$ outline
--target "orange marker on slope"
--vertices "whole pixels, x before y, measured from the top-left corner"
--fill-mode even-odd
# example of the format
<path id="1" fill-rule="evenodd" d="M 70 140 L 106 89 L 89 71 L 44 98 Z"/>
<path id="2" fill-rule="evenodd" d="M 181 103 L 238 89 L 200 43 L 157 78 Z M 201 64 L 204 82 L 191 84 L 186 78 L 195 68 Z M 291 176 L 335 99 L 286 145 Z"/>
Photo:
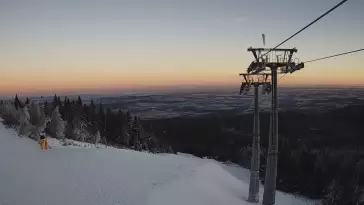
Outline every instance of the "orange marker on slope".
<path id="1" fill-rule="evenodd" d="M 41 150 L 47 150 L 48 149 L 48 145 L 47 140 L 45 136 L 41 135 L 40 138 L 40 144 Z"/>

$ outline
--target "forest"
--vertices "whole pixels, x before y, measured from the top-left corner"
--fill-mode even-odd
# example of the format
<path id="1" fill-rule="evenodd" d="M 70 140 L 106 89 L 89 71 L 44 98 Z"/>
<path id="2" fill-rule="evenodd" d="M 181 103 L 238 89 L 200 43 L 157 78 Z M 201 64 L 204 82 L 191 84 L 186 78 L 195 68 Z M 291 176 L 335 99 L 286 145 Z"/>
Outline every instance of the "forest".
<path id="1" fill-rule="evenodd" d="M 35 102 L 28 99 L 20 100 L 17 95 L 12 101 L 0 101 L 0 114 L 7 126 L 19 128 L 19 135 L 38 140 L 43 131 L 48 136 L 60 139 L 70 139 L 98 144 L 98 142 L 111 146 L 157 153 L 165 152 L 170 153 L 183 152 L 202 157 L 212 158 L 224 162 L 234 162 L 249 169 L 250 163 L 253 121 L 253 114 L 240 114 L 235 110 L 225 110 L 195 117 L 181 117 L 158 119 L 148 119 L 144 120 L 127 110 L 113 109 L 102 104 L 96 105 L 92 100 L 88 103 L 83 103 L 81 97 L 74 99 L 66 98 L 62 100 L 55 95 L 52 102 Z M 335 204 L 339 205 L 348 204 L 356 205 L 364 203 L 364 125 L 364 104 L 359 104 L 328 110 L 323 112 L 283 111 L 279 113 L 279 160 L 278 165 L 277 188 L 282 191 L 316 199 L 323 199 L 324 205 Z M 268 141 L 269 113 L 263 112 L 261 116 L 261 179 L 264 184 L 265 163 Z"/>
<path id="2" fill-rule="evenodd" d="M 277 184 L 279 190 L 315 199 L 323 199 L 324 204 L 364 204 L 364 129 L 363 125 L 364 119 L 364 105 L 350 105 L 343 108 L 332 109 L 324 112 L 310 113 L 302 111 L 284 111 L 279 113 L 279 154 Z M 191 153 L 201 157 L 206 156 L 221 161 L 232 161 L 249 169 L 250 162 L 253 122 L 253 116 L 249 114 L 240 115 L 234 110 L 224 111 L 197 117 L 183 117 L 177 118 L 148 120 L 143 123 L 152 124 L 157 136 L 171 145 L 174 151 Z M 269 113 L 261 113 L 261 179 L 264 184 L 265 159 L 268 142 L 269 118 Z"/>
<path id="3" fill-rule="evenodd" d="M 104 144 L 120 148 L 124 148 L 133 149 L 139 151 L 149 151 L 154 153 L 163 152 L 172 152 L 171 147 L 167 145 L 157 138 L 152 131 L 148 133 L 141 123 L 140 117 L 133 115 L 127 110 L 112 110 L 109 108 L 104 108 L 103 104 L 95 105 L 93 101 L 89 103 L 85 104 L 79 96 L 76 100 L 65 97 L 63 101 L 55 95 L 52 102 L 45 101 L 39 102 L 30 101 L 28 97 L 24 100 L 20 100 L 17 95 L 12 101 L 0 101 L 0 115 L 4 120 L 4 124 L 10 127 L 19 127 L 19 136 L 27 136 L 35 140 L 39 140 L 40 136 L 43 134 L 59 139 L 70 139 L 85 142 L 95 143 L 96 144 L 100 142 Z"/>

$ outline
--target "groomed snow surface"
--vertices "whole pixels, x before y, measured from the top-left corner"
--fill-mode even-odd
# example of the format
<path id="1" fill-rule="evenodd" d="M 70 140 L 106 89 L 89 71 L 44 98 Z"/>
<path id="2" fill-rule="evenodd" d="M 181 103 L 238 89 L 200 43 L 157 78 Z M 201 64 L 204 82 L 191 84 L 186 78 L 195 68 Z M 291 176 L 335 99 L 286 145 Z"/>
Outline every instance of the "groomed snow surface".
<path id="1" fill-rule="evenodd" d="M 183 154 L 178 155 L 166 154 L 157 155 L 146 153 L 107 147 L 100 145 L 100 149 L 86 143 L 75 143 L 81 146 L 64 146 L 58 140 L 50 139 L 51 150 L 42 151 L 37 143 L 31 139 L 18 137 L 14 130 L 5 128 L 0 122 L 0 205 L 109 205 L 113 204 L 134 205 L 250 205 L 247 201 L 248 193 L 249 171 L 235 165 L 225 165 L 213 160 L 199 158 Z M 316 204 L 311 201 L 296 198 L 290 195 L 277 192 L 276 205 L 293 205 Z"/>

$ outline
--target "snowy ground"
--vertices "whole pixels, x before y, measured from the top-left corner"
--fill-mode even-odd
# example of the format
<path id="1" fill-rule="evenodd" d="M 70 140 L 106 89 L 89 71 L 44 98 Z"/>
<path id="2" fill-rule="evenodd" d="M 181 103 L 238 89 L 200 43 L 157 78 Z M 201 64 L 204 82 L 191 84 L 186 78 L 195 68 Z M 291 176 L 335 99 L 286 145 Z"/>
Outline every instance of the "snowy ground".
<path id="1" fill-rule="evenodd" d="M 14 130 L 6 129 L 0 122 L 0 205 L 69 205 L 73 204 L 82 205 L 107 205 L 111 204 L 142 205 L 218 205 L 226 204 L 233 205 L 249 205 L 246 201 L 248 194 L 248 182 L 249 174 L 248 170 L 232 165 L 224 165 L 212 160 L 198 158 L 188 155 L 159 155 L 113 148 L 105 148 L 104 144 L 97 149 L 86 143 L 78 143 L 82 146 L 62 146 L 58 140 L 50 139 L 51 150 L 41 151 L 37 143 L 27 138 L 18 138 Z M 295 205 L 314 204 L 313 202 L 296 198 L 290 195 L 277 193 L 277 205 Z"/>

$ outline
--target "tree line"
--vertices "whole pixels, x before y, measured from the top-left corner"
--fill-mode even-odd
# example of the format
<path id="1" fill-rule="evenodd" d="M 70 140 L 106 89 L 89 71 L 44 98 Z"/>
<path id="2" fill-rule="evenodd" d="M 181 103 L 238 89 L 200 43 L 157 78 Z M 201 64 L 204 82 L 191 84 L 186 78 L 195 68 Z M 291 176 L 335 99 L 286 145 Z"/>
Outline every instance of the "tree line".
<path id="1" fill-rule="evenodd" d="M 83 104 L 80 96 L 76 101 L 65 97 L 63 101 L 55 95 L 53 101 L 40 103 L 32 102 L 28 99 L 23 102 L 16 97 L 13 101 L 0 101 L 0 113 L 6 125 L 19 127 L 19 132 L 32 138 L 36 139 L 43 130 L 49 135 L 56 138 L 65 138 L 94 143 L 99 135 L 102 142 L 109 145 L 153 152 L 170 152 L 171 148 L 162 142 L 170 144 L 174 151 L 190 153 L 202 157 L 206 156 L 222 161 L 233 161 L 249 168 L 251 151 L 252 114 L 236 115 L 234 111 L 223 113 L 216 113 L 198 117 L 142 120 L 128 111 L 105 109 L 103 104 L 95 105 L 93 101 L 88 104 Z M 364 128 L 362 124 L 364 120 L 364 106 L 350 106 L 321 113 L 307 113 L 296 111 L 279 112 L 280 125 L 278 174 L 277 179 L 277 188 L 283 191 L 318 199 L 322 199 L 324 205 L 357 205 L 364 204 Z M 268 145 L 269 113 L 261 113 L 261 137 L 262 143 L 261 178 L 264 184 L 265 160 Z"/>
<path id="2" fill-rule="evenodd" d="M 104 144 L 122 148 L 128 148 L 140 151 L 149 151 L 154 153 L 161 152 L 172 152 L 171 147 L 167 145 L 156 137 L 151 127 L 147 131 L 142 125 L 140 117 L 131 114 L 130 110 L 112 110 L 109 108 L 105 109 L 102 103 L 96 105 L 92 99 L 89 104 L 84 103 L 79 95 L 76 100 L 65 97 L 62 101 L 59 96 L 54 95 L 52 102 L 47 101 L 41 102 L 32 101 L 28 98 L 22 100 L 16 95 L 14 100 L 6 101 L 0 101 L 0 114 L 3 119 L 3 122 L 6 126 L 18 128 L 19 135 L 26 136 L 38 141 L 42 134 L 59 139 L 69 139 L 96 144 L 100 142 Z"/>
<path id="3" fill-rule="evenodd" d="M 359 205 L 364 204 L 364 136 L 364 105 L 352 105 L 344 108 L 339 108 L 322 112 L 309 113 L 302 111 L 285 111 L 279 113 L 279 151 L 277 185 L 278 190 L 320 200 L 326 205 Z M 206 156 L 221 161 L 232 161 L 250 169 L 251 146 L 252 140 L 253 114 L 236 114 L 242 112 L 234 111 L 223 111 L 196 117 L 181 117 L 169 119 L 149 119 L 147 124 L 152 123 L 158 137 L 164 137 L 176 152 L 186 152 L 202 157 Z M 261 162 L 260 171 L 262 183 L 264 180 L 269 130 L 269 113 L 261 112 Z"/>

